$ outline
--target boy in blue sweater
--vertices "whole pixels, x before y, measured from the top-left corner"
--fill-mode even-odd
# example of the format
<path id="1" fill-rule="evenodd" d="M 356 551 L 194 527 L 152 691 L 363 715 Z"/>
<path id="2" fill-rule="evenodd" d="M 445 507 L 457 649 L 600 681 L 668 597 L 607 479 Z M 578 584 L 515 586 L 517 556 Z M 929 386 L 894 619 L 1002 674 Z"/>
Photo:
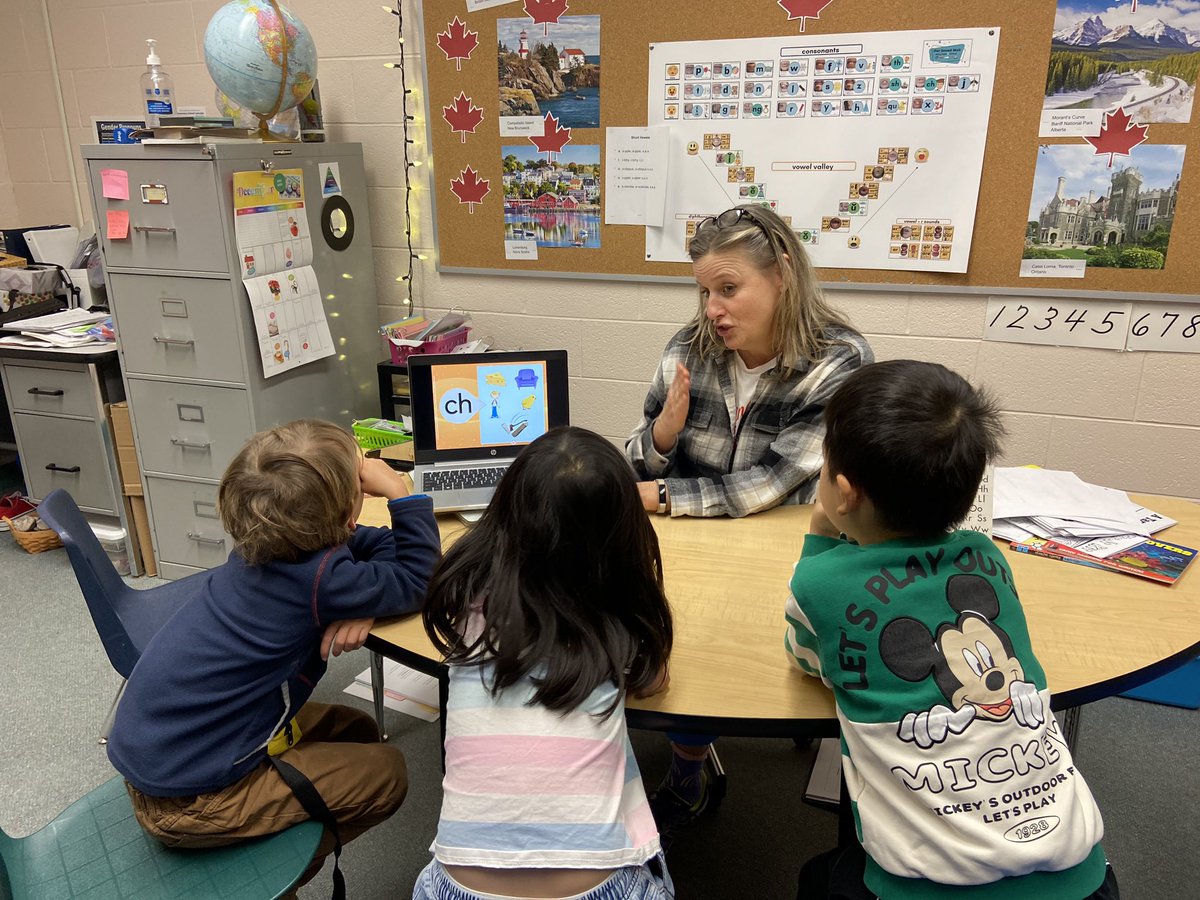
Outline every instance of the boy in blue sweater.
<path id="1" fill-rule="evenodd" d="M 129 679 L 108 743 L 109 759 L 126 780 L 138 821 L 148 833 L 169 846 L 212 847 L 279 831 L 311 817 L 267 758 L 275 755 L 308 777 L 336 818 L 343 843 L 392 816 L 407 794 L 407 775 L 402 752 L 384 744 L 371 716 L 347 707 L 307 702 L 332 655 L 363 645 L 374 618 L 417 611 L 441 548 L 429 497 L 409 496 L 405 480 L 380 460 L 362 459 L 351 436 L 331 423 L 304 419 L 256 434 L 230 464 L 221 481 L 217 500 L 222 523 L 235 542 L 227 563 L 196 579 L 196 594 L 149 643 Z M 388 498 L 392 529 L 356 527 L 364 492 Z M 335 842 L 328 830 L 302 883 L 316 874 Z"/>

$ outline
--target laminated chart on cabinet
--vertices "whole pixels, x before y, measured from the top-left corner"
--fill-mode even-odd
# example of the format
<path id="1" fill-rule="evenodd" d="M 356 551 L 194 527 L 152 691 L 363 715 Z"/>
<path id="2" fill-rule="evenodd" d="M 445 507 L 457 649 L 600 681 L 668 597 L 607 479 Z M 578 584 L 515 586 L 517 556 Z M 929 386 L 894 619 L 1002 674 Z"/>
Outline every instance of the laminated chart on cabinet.
<path id="1" fill-rule="evenodd" d="M 765 203 L 789 221 L 817 267 L 966 272 L 981 177 L 1000 32 L 1000 28 L 965 28 L 651 44 L 647 125 L 670 125 L 664 227 L 646 229 L 647 261 L 688 262 L 687 245 L 700 221 L 738 204 Z"/>
<path id="2" fill-rule="evenodd" d="M 234 173 L 234 223 L 242 276 L 252 308 L 264 377 L 270 377 L 334 354 L 335 349 L 326 318 L 315 270 L 311 266 L 313 251 L 305 210 L 302 169 L 269 172 L 250 171 Z"/>

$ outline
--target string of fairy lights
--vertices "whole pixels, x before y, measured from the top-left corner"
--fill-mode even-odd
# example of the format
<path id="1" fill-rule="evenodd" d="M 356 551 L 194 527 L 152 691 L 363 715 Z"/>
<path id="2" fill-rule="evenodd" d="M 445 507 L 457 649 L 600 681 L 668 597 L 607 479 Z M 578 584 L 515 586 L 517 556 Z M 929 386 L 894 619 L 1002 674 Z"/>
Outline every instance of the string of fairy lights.
<path id="1" fill-rule="evenodd" d="M 402 303 L 415 311 L 414 296 L 415 263 L 428 257 L 414 250 L 413 239 L 412 200 L 413 188 L 413 169 L 420 166 L 421 162 L 410 157 L 415 142 L 410 133 L 410 128 L 417 120 L 410 110 L 409 105 L 414 93 L 407 85 L 404 24 L 403 0 L 396 0 L 394 7 L 382 6 L 383 10 L 396 18 L 398 51 L 397 61 L 385 63 L 385 67 L 399 71 L 401 87 L 402 158 L 405 184 L 404 205 L 404 225 L 407 271 L 397 277 L 396 281 L 405 284 L 406 295 Z"/>

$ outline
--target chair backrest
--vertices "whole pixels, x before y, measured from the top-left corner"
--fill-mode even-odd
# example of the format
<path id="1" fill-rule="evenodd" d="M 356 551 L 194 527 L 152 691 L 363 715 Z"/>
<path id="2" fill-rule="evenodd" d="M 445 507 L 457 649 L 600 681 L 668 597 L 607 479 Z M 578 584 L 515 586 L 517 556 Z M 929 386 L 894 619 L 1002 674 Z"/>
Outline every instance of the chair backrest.
<path id="1" fill-rule="evenodd" d="M 122 677 L 128 678 L 140 655 L 140 648 L 134 644 L 118 612 L 127 594 L 138 593 L 123 582 L 70 494 L 61 489 L 55 489 L 38 505 L 38 513 L 59 535 L 63 542 L 91 615 L 111 664 Z"/>

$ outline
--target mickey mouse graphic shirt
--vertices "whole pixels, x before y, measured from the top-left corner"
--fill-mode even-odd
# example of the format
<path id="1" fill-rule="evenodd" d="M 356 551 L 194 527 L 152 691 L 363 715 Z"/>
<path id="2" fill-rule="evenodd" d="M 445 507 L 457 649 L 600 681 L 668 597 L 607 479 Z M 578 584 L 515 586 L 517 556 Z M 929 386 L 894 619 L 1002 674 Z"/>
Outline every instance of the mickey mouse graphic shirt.
<path id="1" fill-rule="evenodd" d="M 1031 648 L 1027 625 L 1010 569 L 989 538 L 974 531 L 955 531 L 939 538 L 901 539 L 864 546 L 809 534 L 792 577 L 784 645 L 802 671 L 821 678 L 834 692 L 841 728 L 842 763 L 860 839 L 868 856 L 865 884 L 882 898 L 1086 897 L 1100 886 L 1105 874 L 1102 819 L 1088 787 L 1079 773 L 1051 710 L 1045 675 Z"/>

